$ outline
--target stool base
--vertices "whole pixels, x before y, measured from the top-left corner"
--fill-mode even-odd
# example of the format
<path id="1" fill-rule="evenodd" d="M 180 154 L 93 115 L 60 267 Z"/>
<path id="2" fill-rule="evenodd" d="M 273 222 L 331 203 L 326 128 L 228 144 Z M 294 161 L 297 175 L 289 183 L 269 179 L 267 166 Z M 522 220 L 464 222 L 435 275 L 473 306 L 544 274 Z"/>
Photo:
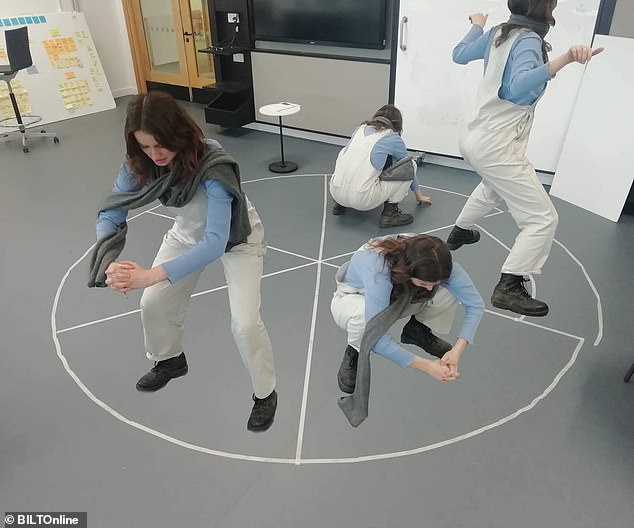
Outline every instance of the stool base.
<path id="1" fill-rule="evenodd" d="M 289 173 L 294 171 L 298 169 L 298 165 L 296 163 L 287 161 L 283 163 L 280 161 L 276 162 L 272 162 L 268 167 L 271 172 L 280 173 Z"/>

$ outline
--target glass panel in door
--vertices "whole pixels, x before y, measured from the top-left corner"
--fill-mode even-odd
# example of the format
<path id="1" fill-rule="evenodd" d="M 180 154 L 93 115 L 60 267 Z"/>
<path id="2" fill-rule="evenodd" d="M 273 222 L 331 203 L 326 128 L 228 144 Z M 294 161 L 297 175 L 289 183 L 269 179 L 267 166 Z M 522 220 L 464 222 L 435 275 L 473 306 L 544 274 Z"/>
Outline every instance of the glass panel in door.
<path id="1" fill-rule="evenodd" d="M 192 23 L 194 50 L 196 61 L 197 74 L 190 75 L 190 77 L 202 77 L 208 79 L 210 83 L 214 81 L 213 64 L 213 55 L 206 53 L 199 53 L 198 50 L 207 48 L 212 44 L 207 4 L 201 0 L 190 0 L 190 6 Z"/>
<path id="2" fill-rule="evenodd" d="M 186 69 L 179 46 L 182 48 L 182 30 L 175 25 L 179 17 L 175 16 L 172 0 L 140 0 L 145 37 L 150 71 L 162 74 L 186 74 Z"/>

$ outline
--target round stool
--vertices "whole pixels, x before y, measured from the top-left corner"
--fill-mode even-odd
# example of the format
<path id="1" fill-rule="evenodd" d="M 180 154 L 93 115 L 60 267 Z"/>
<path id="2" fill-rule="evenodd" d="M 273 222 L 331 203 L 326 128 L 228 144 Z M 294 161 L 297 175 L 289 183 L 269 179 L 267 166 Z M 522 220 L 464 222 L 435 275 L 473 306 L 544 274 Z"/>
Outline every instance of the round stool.
<path id="1" fill-rule="evenodd" d="M 298 166 L 296 163 L 286 161 L 284 155 L 282 117 L 285 116 L 295 114 L 301 110 L 301 105 L 287 102 L 278 103 L 266 105 L 259 108 L 259 112 L 264 115 L 278 117 L 279 121 L 280 139 L 281 161 L 272 162 L 269 166 L 269 171 L 277 173 L 288 173 L 297 170 Z"/>

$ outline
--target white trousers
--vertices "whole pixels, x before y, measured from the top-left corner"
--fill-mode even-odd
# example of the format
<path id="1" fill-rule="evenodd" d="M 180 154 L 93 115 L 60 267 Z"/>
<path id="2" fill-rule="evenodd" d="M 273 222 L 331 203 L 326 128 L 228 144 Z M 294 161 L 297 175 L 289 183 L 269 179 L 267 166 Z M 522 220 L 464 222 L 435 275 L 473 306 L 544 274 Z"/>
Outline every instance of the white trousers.
<path id="1" fill-rule="evenodd" d="M 252 231 L 246 243 L 236 246 L 221 257 L 227 284 L 231 316 L 231 328 L 234 339 L 251 379 L 255 397 L 262 398 L 268 396 L 275 387 L 276 381 L 272 348 L 268 334 L 260 316 L 260 284 L 266 247 L 263 236 L 263 227 L 253 207 L 249 209 Z M 201 274 L 201 270 L 192 273 L 172 284 L 165 280 L 144 290 L 141 300 L 141 314 L 144 332 L 146 355 L 151 360 L 160 361 L 177 356 L 181 353 L 185 317 L 192 293 Z M 154 262 L 154 267 L 179 256 L 191 248 L 166 233 Z"/>
<path id="2" fill-rule="evenodd" d="M 362 192 L 348 188 L 335 187 L 331 185 L 330 189 L 333 199 L 340 205 L 362 211 L 367 211 L 375 208 L 381 205 L 385 202 L 396 203 L 400 203 L 407 195 L 410 189 L 411 181 L 395 181 L 393 182 L 377 180 L 376 184 L 371 186 L 366 190 Z"/>
<path id="3" fill-rule="evenodd" d="M 348 333 L 347 344 L 358 350 L 365 330 L 365 297 L 362 290 L 357 290 L 344 283 L 339 283 L 336 291 L 331 302 L 331 312 L 337 325 Z M 431 328 L 435 333 L 446 334 L 450 331 L 454 320 L 458 302 L 448 290 L 441 286 L 434 297 L 425 303 L 410 305 L 410 309 L 404 313 L 403 317 L 414 315 L 417 320 Z"/>
<path id="4" fill-rule="evenodd" d="M 456 226 L 467 229 L 481 220 L 504 200 L 520 231 L 502 268 L 501 272 L 517 275 L 539 274 L 550 253 L 558 222 L 558 215 L 549 197 L 538 178 L 533 167 L 524 154 L 524 145 L 518 142 L 515 154 L 509 139 L 509 147 L 493 150 L 490 146 L 499 140 L 494 132 L 476 130 L 461 141 L 461 153 L 483 180 L 471 194 L 456 221 Z M 488 153 L 486 145 L 490 145 Z"/>

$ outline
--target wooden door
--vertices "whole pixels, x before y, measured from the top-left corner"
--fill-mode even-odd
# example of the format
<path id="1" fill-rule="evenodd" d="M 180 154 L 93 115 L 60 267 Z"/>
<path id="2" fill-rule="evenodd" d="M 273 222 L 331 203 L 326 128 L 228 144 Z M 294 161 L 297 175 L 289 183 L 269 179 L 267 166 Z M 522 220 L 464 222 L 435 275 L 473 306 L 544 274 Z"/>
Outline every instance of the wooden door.
<path id="1" fill-rule="evenodd" d="M 147 90 L 147 81 L 151 82 L 187 88 L 191 97 L 191 89 L 215 83 L 212 55 L 197 51 L 209 46 L 211 42 L 210 26 L 206 4 L 201 0 L 124 0 L 124 9 L 139 92 L 144 94 Z"/>

